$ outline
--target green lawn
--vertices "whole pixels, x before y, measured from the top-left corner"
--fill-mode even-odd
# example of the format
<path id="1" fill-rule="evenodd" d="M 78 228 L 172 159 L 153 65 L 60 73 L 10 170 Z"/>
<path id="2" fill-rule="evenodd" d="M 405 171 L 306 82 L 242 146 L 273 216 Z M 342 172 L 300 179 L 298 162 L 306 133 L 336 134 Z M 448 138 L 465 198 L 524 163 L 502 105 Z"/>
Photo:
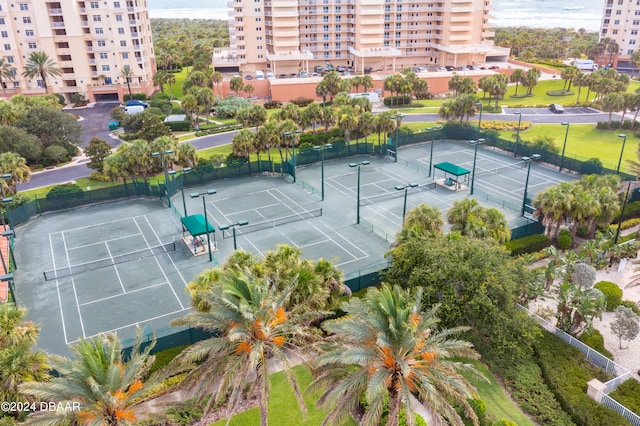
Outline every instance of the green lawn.
<path id="1" fill-rule="evenodd" d="M 485 402 L 488 415 L 496 420 L 506 419 L 510 420 L 519 426 L 533 426 L 534 424 L 509 397 L 498 383 L 495 377 L 482 362 L 473 360 L 472 361 L 466 360 L 466 362 L 473 364 L 479 372 L 481 372 L 490 382 L 488 383 L 469 374 L 464 374 L 471 383 L 477 388 L 480 399 Z"/>
<path id="2" fill-rule="evenodd" d="M 593 124 L 571 124 L 568 135 L 565 156 L 569 158 L 588 159 L 596 156 L 606 165 L 617 166 L 623 141 L 618 135 L 626 132 L 627 140 L 621 166 L 622 171 L 629 169 L 627 160 L 637 160 L 638 142 L 631 131 L 619 130 L 608 131 L 596 129 Z M 559 124 L 534 124 L 528 129 L 520 132 L 521 139 L 532 141 L 535 137 L 551 135 L 554 139 L 555 145 L 562 149 L 566 128 Z M 505 139 L 514 140 L 515 131 L 500 131 L 500 136 Z"/>
<path id="3" fill-rule="evenodd" d="M 321 424 L 327 414 L 324 411 L 316 407 L 316 401 L 321 393 L 303 393 L 303 395 L 308 412 L 305 419 L 301 413 L 295 396 L 285 376 L 284 372 L 279 372 L 270 376 L 271 384 L 271 397 L 269 403 L 269 424 L 281 426 L 316 426 Z M 231 420 L 230 425 L 237 426 L 251 426 L 259 424 L 259 408 L 253 408 L 237 415 Z M 308 369 L 302 366 L 296 366 L 294 370 L 301 389 L 306 389 L 313 379 Z M 218 426 L 226 424 L 226 419 L 211 424 Z M 354 421 L 347 421 L 345 425 L 355 425 Z"/>
<path id="4" fill-rule="evenodd" d="M 191 68 L 192 67 L 185 67 L 179 72 L 174 74 L 176 79 L 176 83 L 172 85 L 172 90 L 169 89 L 169 85 L 165 85 L 165 93 L 169 94 L 173 93 L 173 98 L 176 99 L 181 100 L 183 96 L 182 86 L 187 75 Z"/>

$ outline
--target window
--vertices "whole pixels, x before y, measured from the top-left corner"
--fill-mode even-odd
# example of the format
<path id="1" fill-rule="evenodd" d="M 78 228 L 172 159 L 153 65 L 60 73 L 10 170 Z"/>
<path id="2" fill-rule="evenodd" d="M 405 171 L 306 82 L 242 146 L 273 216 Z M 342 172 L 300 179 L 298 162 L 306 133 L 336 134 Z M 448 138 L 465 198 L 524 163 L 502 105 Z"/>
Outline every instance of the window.
<path id="1" fill-rule="evenodd" d="M 396 6 L 396 11 L 402 11 L 402 5 L 401 4 L 399 5 Z"/>
<path id="2" fill-rule="evenodd" d="M 384 40 L 383 45 L 385 47 L 389 47 L 389 42 L 388 40 Z"/>
<path id="3" fill-rule="evenodd" d="M 323 43 L 323 48 L 325 49 L 329 49 L 329 43 Z"/>
<path id="4" fill-rule="evenodd" d="M 122 47 L 126 47 L 127 45 L 126 40 L 120 40 L 120 46 Z"/>
<path id="5" fill-rule="evenodd" d="M 8 63 L 14 63 L 14 57 L 12 56 L 7 56 L 7 58 L 6 58 Z"/>
<path id="6" fill-rule="evenodd" d="M 323 40 L 329 40 L 329 36 L 328 34 L 324 34 L 323 36 Z"/>
<path id="7" fill-rule="evenodd" d="M 254 8 L 254 11 L 257 12 L 261 12 L 261 8 Z"/>
<path id="8" fill-rule="evenodd" d="M 260 55 L 257 55 L 258 60 L 259 59 L 263 59 L 264 56 L 262 54 L 258 54 Z"/>
<path id="9" fill-rule="evenodd" d="M 618 25 L 620 24 L 620 20 L 616 19 L 615 21 L 614 19 L 614 25 Z"/>
<path id="10" fill-rule="evenodd" d="M 256 17 L 255 21 L 257 22 L 261 22 L 261 17 Z"/>
<path id="11" fill-rule="evenodd" d="M 636 40 L 634 39 L 630 40 L 629 41 L 629 45 L 634 45 L 636 44 Z"/>
<path id="12" fill-rule="evenodd" d="M 94 9 L 98 9 L 99 7 L 99 2 L 92 2 L 94 1 L 90 2 L 90 8 Z"/>
<path id="13" fill-rule="evenodd" d="M 101 22 L 101 15 L 93 15 L 93 21 L 96 22 Z"/>
<path id="14" fill-rule="evenodd" d="M 99 55 L 100 59 L 108 59 L 108 53 L 104 52 L 101 52 Z"/>
<path id="15" fill-rule="evenodd" d="M 129 53 L 127 52 L 122 52 L 121 55 L 122 59 L 128 59 L 129 57 Z"/>
<path id="16" fill-rule="evenodd" d="M 340 58 L 341 56 L 341 52 L 339 51 L 337 52 L 335 52 L 335 56 L 336 58 Z"/>
<path id="17" fill-rule="evenodd" d="M 634 50 L 633 49 L 629 49 L 628 51 L 627 49 L 627 55 L 629 55 L 633 54 Z"/>
<path id="18" fill-rule="evenodd" d="M 124 28 L 118 28 L 118 34 L 122 34 L 121 35 L 125 34 L 125 32 Z"/>
<path id="19" fill-rule="evenodd" d="M 29 5 L 25 3 L 21 3 L 20 5 L 19 3 L 19 7 L 21 11 L 27 11 L 29 10 L 28 6 Z"/>
<path id="20" fill-rule="evenodd" d="M 337 42 L 336 45 L 336 49 L 341 49 L 342 47 L 340 42 Z"/>
<path id="21" fill-rule="evenodd" d="M 114 8 L 120 8 L 120 2 L 118 1 L 114 1 Z"/>
<path id="22" fill-rule="evenodd" d="M 0 31 L 0 36 L 4 38 L 7 38 L 8 36 L 8 32 L 6 31 Z"/>
<path id="23" fill-rule="evenodd" d="M 612 30 L 612 34 L 615 35 L 619 34 L 618 33 L 618 31 L 619 30 L 616 29 Z"/>
<path id="24" fill-rule="evenodd" d="M 399 38 L 401 37 L 401 33 L 399 32 L 395 32 L 395 38 Z"/>
<path id="25" fill-rule="evenodd" d="M 325 59 L 329 59 L 330 57 L 330 56 L 329 52 L 327 52 L 325 51 L 323 55 L 323 56 Z"/>
<path id="26" fill-rule="evenodd" d="M 335 11 L 336 14 L 340 14 L 341 12 L 341 6 L 336 6 Z"/>
<path id="27" fill-rule="evenodd" d="M 632 26 L 633 25 L 635 26 L 640 25 L 640 20 L 633 20 Z"/>
<path id="28" fill-rule="evenodd" d="M 98 40 L 100 41 L 97 41 L 97 46 L 100 47 L 106 47 L 106 41 L 102 40 Z"/>
<path id="29" fill-rule="evenodd" d="M 122 22 L 123 20 L 123 18 L 121 14 L 118 14 L 116 15 L 115 16 L 117 22 Z"/>
<path id="30" fill-rule="evenodd" d="M 341 24 L 337 24 L 335 27 L 336 31 L 339 32 L 341 31 Z"/>
<path id="31" fill-rule="evenodd" d="M 258 45 L 257 48 L 257 50 L 263 50 L 263 46 L 262 45 Z"/>
<path id="32" fill-rule="evenodd" d="M 44 84 L 43 80 L 38 79 L 37 82 L 37 86 L 41 88 L 44 88 Z"/>
<path id="33" fill-rule="evenodd" d="M 4 49 L 7 50 L 11 50 L 11 45 L 9 44 L 4 44 Z"/>
<path id="34" fill-rule="evenodd" d="M 402 15 L 400 14 L 396 14 L 395 19 L 398 20 L 402 20 Z"/>
<path id="35" fill-rule="evenodd" d="M 37 49 L 37 44 L 34 42 L 29 42 L 28 44 L 28 48 L 31 49 Z"/>
<path id="36" fill-rule="evenodd" d="M 396 42 L 395 40 L 395 47 L 401 47 L 401 41 L 397 40 Z"/>
<path id="37" fill-rule="evenodd" d="M 95 30 L 95 34 L 104 34 L 104 32 L 103 28 L 99 27 L 96 27 Z"/>
<path id="38" fill-rule="evenodd" d="M 262 40 L 262 36 L 257 36 L 256 39 L 258 40 Z"/>
<path id="39" fill-rule="evenodd" d="M 324 32 L 328 32 L 329 30 L 329 26 L 327 25 L 323 25 L 323 30 Z"/>
<path id="40" fill-rule="evenodd" d="M 0 18 L 0 25 L 5 25 L 5 21 L 4 18 Z"/>
<path id="41" fill-rule="evenodd" d="M 110 66 L 108 65 L 102 65 L 102 71 L 110 71 Z"/>
<path id="42" fill-rule="evenodd" d="M 30 30 L 25 30 L 25 36 L 29 37 L 33 37 L 35 36 L 34 31 L 29 29 Z"/>
<path id="43" fill-rule="evenodd" d="M 23 17 L 22 19 L 24 24 L 31 24 L 32 22 L 30 17 Z"/>
<path id="44" fill-rule="evenodd" d="M 13 83 L 13 87 L 16 88 L 20 87 L 20 82 L 18 82 L 14 81 Z"/>
<path id="45" fill-rule="evenodd" d="M 401 23 L 396 23 L 395 28 L 397 29 L 401 29 Z"/>
<path id="46" fill-rule="evenodd" d="M 631 35 L 636 35 L 638 34 L 638 30 L 631 30 Z"/>

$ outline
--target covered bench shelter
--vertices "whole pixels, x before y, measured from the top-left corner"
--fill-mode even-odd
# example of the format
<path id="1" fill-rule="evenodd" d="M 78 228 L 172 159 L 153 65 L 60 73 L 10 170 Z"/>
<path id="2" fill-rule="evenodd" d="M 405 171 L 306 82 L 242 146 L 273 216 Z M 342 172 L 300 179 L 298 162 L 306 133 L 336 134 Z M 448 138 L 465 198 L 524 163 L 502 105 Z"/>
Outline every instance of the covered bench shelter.
<path id="1" fill-rule="evenodd" d="M 448 187 L 453 187 L 453 189 L 457 190 L 461 187 L 459 177 L 464 176 L 466 181 L 468 180 L 468 176 L 471 172 L 466 169 L 449 162 L 442 162 L 434 165 L 434 169 L 444 171 L 444 178 L 442 181 L 443 184 Z M 434 171 L 434 178 L 435 176 L 435 170 Z M 439 181 L 436 179 L 437 183 Z"/>
<path id="2" fill-rule="evenodd" d="M 189 233 L 194 239 L 201 235 L 207 235 L 207 240 L 209 240 L 209 233 L 213 233 L 214 241 L 214 248 L 216 247 L 215 238 L 215 229 L 212 224 L 205 220 L 205 217 L 201 214 L 196 214 L 180 218 L 183 226 L 183 236 L 185 231 Z"/>

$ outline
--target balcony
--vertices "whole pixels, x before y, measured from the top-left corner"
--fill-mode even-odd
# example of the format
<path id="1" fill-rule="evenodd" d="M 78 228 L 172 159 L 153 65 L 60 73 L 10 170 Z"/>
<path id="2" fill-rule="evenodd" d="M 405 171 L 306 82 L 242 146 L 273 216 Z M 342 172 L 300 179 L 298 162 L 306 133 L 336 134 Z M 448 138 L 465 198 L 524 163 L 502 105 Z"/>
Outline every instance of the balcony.
<path id="1" fill-rule="evenodd" d="M 62 15 L 62 9 L 60 8 L 49 8 L 48 11 L 49 15 Z"/>
<path id="2" fill-rule="evenodd" d="M 143 58 L 141 57 L 136 57 L 136 61 L 137 63 L 141 63 L 143 62 Z"/>
<path id="3" fill-rule="evenodd" d="M 88 59 L 88 63 L 91 64 L 96 64 L 96 59 Z"/>
<path id="4" fill-rule="evenodd" d="M 86 8 L 82 7 L 78 9 L 79 13 L 86 13 Z"/>
<path id="5" fill-rule="evenodd" d="M 133 12 L 135 11 L 134 7 L 127 7 L 127 11 L 129 12 Z"/>
<path id="6" fill-rule="evenodd" d="M 129 20 L 129 24 L 132 25 L 136 25 L 137 23 L 135 19 L 131 20 Z"/>
<path id="7" fill-rule="evenodd" d="M 137 32 L 132 32 L 131 35 L 132 38 L 137 38 L 139 37 L 139 33 Z"/>
<path id="8" fill-rule="evenodd" d="M 65 27 L 65 23 L 63 22 L 52 22 L 52 27 L 55 28 L 63 28 Z"/>
<path id="9" fill-rule="evenodd" d="M 82 28 L 83 27 L 89 27 L 89 21 L 81 21 Z"/>
<path id="10" fill-rule="evenodd" d="M 88 53 L 89 52 L 95 51 L 94 50 L 93 46 L 86 46 L 85 49 Z"/>
<path id="11" fill-rule="evenodd" d="M 135 51 L 141 51 L 141 45 L 134 45 L 133 47 Z"/>

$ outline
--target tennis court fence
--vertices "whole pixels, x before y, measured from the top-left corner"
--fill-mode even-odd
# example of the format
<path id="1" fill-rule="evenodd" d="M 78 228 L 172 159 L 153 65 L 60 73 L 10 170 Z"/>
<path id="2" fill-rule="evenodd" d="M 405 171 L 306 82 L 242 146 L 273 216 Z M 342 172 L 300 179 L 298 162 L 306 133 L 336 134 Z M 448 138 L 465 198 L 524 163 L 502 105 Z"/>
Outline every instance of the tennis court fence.
<path id="1" fill-rule="evenodd" d="M 290 215 L 278 218 L 250 224 L 243 226 L 239 226 L 235 227 L 235 231 L 236 235 L 241 235 L 259 231 L 262 230 L 276 227 L 291 223 L 309 219 L 316 217 L 322 216 L 322 208 L 304 211 Z M 226 229 L 222 231 L 223 239 L 232 238 L 234 231 Z"/>
<path id="2" fill-rule="evenodd" d="M 397 190 L 392 192 L 390 191 L 384 192 L 380 194 L 368 197 L 361 197 L 360 202 L 361 206 L 365 206 L 393 199 L 402 198 L 404 197 L 404 191 L 400 190 L 400 191 Z M 428 182 L 430 183 L 419 185 L 410 189 L 413 192 L 417 191 L 422 192 L 436 189 L 436 182 Z"/>
<path id="3" fill-rule="evenodd" d="M 176 246 L 175 241 L 169 243 L 124 254 L 101 259 L 94 261 L 78 264 L 62 268 L 43 272 L 45 281 L 50 281 L 61 278 L 96 270 L 115 265 L 138 260 L 149 257 L 157 256 L 166 253 L 176 251 Z"/>

